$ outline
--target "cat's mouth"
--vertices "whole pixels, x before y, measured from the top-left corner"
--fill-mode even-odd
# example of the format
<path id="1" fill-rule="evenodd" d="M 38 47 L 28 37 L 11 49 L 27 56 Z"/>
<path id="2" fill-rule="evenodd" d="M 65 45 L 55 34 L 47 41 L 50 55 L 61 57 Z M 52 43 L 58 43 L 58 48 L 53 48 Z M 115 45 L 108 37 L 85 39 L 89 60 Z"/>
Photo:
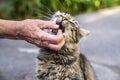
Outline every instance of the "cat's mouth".
<path id="1" fill-rule="evenodd" d="M 60 26 L 58 27 L 60 28 L 52 30 L 53 34 L 57 34 L 58 30 L 58 29 L 62 30 L 63 34 L 65 31 L 65 27 L 63 23 L 63 21 L 59 22 L 57 22 L 55 23 Z"/>
<path id="2" fill-rule="evenodd" d="M 55 23 L 60 26 L 59 27 L 58 29 L 44 29 L 45 32 L 56 35 L 58 32 L 58 30 L 62 30 L 62 33 L 66 32 L 65 31 L 65 25 L 63 25 L 63 22 Z"/>

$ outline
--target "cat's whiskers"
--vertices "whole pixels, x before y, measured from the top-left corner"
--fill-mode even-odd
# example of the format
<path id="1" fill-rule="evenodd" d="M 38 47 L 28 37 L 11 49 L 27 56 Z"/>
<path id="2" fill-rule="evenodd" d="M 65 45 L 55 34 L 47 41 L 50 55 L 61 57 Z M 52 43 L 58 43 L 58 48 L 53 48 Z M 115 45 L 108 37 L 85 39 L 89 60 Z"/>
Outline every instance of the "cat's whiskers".
<path id="1" fill-rule="evenodd" d="M 60 0 L 57 0 L 58 2 L 61 6 L 59 7 L 61 7 L 61 11 L 62 11 L 66 13 L 67 13 L 67 11 L 65 3 L 60 2 Z"/>
<path id="2" fill-rule="evenodd" d="M 51 15 L 54 13 L 54 12 L 49 9 L 49 8 L 42 4 L 39 5 L 40 6 L 41 5 L 43 8 L 48 10 L 48 12 L 47 13 Z"/>
<path id="3" fill-rule="evenodd" d="M 48 20 L 52 19 L 49 17 L 41 14 L 37 16 L 39 18 L 43 18 Z"/>
<path id="4" fill-rule="evenodd" d="M 45 12 L 44 10 L 36 9 L 36 11 L 39 15 L 40 14 L 48 16 L 51 16 L 51 14 Z"/>

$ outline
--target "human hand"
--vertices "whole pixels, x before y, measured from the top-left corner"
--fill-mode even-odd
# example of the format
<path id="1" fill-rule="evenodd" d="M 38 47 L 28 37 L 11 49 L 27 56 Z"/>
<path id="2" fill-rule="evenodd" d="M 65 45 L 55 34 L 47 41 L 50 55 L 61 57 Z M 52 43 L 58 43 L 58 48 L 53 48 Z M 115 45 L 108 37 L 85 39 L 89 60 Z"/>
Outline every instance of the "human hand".
<path id="1" fill-rule="evenodd" d="M 51 49 L 56 51 L 60 50 L 62 46 L 63 46 L 65 42 L 63 37 L 62 32 L 61 30 L 58 30 L 58 33 L 55 35 L 50 34 L 42 30 L 45 29 L 58 29 L 59 27 L 59 26 L 50 21 L 46 21 L 34 19 L 28 19 L 18 22 L 18 24 L 16 24 L 20 27 L 17 27 L 17 36 L 21 39 L 33 44 L 39 47 L 43 47 Z"/>

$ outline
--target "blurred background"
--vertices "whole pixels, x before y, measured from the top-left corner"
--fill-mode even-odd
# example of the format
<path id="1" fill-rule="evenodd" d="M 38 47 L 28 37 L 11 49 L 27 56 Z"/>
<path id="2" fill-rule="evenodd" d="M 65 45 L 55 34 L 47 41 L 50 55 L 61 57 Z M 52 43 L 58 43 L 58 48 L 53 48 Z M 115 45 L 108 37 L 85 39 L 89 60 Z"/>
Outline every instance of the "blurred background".
<path id="1" fill-rule="evenodd" d="M 54 13 L 54 12 L 59 10 L 65 12 L 67 12 L 73 15 L 80 14 L 78 13 L 83 13 L 87 12 L 88 13 L 98 10 L 106 8 L 109 8 L 114 7 L 120 5 L 120 0 L 43 0 L 45 1 L 41 0 L 0 0 L 0 17 L 6 19 L 18 19 L 31 18 L 35 17 L 35 18 L 40 15 L 47 15 L 47 16 L 52 13 Z"/>
<path id="2" fill-rule="evenodd" d="M 82 53 L 86 55 L 91 62 L 96 74 L 97 78 L 97 80 L 120 80 L 120 29 L 120 0 L 0 0 L 0 17 L 1 19 L 14 20 L 21 20 L 29 18 L 45 19 L 49 19 L 52 14 L 57 11 L 60 10 L 60 11 L 69 13 L 75 17 L 80 23 L 83 27 L 91 31 L 91 33 L 88 37 L 84 38 L 81 40 L 80 49 Z M 35 73 L 36 66 L 36 57 L 39 52 L 39 48 L 33 45 L 21 40 L 16 40 L 0 39 L 0 80 L 36 80 L 36 76 L 35 78 L 36 72 Z"/>

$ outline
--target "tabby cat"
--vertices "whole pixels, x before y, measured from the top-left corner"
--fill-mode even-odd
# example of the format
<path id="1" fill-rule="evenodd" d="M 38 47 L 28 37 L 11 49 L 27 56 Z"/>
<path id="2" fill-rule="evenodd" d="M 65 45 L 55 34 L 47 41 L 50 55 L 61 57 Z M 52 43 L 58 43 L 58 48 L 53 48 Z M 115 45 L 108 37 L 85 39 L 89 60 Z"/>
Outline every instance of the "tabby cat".
<path id="1" fill-rule="evenodd" d="M 63 32 L 64 37 L 65 39 L 65 43 L 61 50 L 57 51 L 55 51 L 43 48 L 40 51 L 39 55 L 37 57 L 37 71 L 38 75 L 37 76 L 38 80 L 96 80 L 95 77 L 94 72 L 90 64 L 90 63 L 83 54 L 80 53 L 79 46 L 79 40 L 84 36 L 88 35 L 89 31 L 86 30 L 81 28 L 79 24 L 71 15 L 66 13 L 62 13 L 58 11 L 53 15 L 52 16 L 51 21 L 52 21 L 59 25 L 59 27 Z M 52 33 L 56 34 L 56 31 L 53 30 Z"/>

